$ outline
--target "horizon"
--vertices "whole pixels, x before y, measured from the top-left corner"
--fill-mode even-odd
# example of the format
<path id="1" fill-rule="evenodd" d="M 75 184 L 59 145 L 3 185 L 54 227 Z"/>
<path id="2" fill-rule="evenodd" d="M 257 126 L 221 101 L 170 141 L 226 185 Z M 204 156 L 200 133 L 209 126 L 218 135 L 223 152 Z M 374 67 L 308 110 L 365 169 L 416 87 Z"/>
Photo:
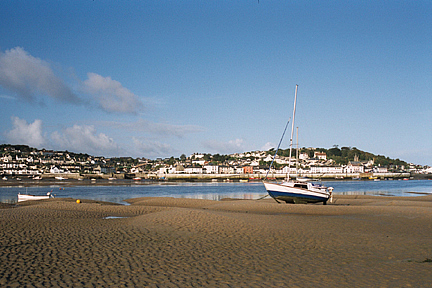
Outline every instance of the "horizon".
<path id="1" fill-rule="evenodd" d="M 370 153 L 421 165 L 432 166 L 432 55 L 431 50 L 432 28 L 432 1 L 400 2 L 303 2 L 239 1 L 235 2 L 167 1 L 77 1 L 72 2 L 46 2 L 2 1 L 0 20 L 0 143 L 24 144 L 39 149 L 78 151 L 91 155 L 100 154 L 104 157 L 165 158 L 198 153 L 225 155 L 276 148 L 286 122 L 292 114 L 295 86 L 299 84 L 295 125 L 299 129 L 299 147 L 361 147 Z M 281 147 L 289 146 L 287 136 Z"/>

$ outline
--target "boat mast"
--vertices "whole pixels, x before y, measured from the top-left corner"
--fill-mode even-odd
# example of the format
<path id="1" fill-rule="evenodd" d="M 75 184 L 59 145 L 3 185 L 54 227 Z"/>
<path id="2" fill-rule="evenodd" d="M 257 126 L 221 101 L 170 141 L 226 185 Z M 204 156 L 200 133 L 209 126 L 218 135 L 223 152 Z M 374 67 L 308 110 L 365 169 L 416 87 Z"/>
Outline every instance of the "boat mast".
<path id="1" fill-rule="evenodd" d="M 294 129 L 295 116 L 296 108 L 296 104 L 297 96 L 298 86 L 296 83 L 295 93 L 294 106 L 292 120 L 292 125 L 290 141 L 289 161 L 288 170 L 287 181 L 289 181 L 290 177 L 291 156 L 292 154 L 293 137 Z"/>
<path id="2" fill-rule="evenodd" d="M 299 144 L 298 140 L 299 142 L 298 135 L 298 127 L 296 127 L 296 166 L 295 164 L 296 168 L 296 176 L 298 179 L 299 175 L 298 171 L 299 169 Z"/>

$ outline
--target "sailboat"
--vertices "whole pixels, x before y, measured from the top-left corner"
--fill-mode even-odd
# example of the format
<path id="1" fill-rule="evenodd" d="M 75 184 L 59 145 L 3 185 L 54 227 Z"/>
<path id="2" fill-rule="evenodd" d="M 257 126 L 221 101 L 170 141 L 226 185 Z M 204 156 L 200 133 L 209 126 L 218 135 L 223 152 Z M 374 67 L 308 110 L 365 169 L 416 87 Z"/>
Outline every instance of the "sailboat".
<path id="1" fill-rule="evenodd" d="M 333 188 L 314 183 L 296 180 L 290 180 L 290 176 L 289 174 L 291 163 L 292 146 L 293 142 L 294 123 L 296 108 L 298 85 L 296 85 L 295 93 L 294 106 L 292 120 L 289 159 L 287 179 L 281 183 L 276 183 L 268 182 L 266 177 L 263 183 L 269 195 L 277 202 L 283 201 L 287 203 L 299 204 L 316 203 L 322 202 L 325 205 L 327 201 L 332 200 L 332 194 Z M 289 119 L 286 127 L 275 153 L 273 160 L 270 165 L 269 172 L 276 156 L 289 122 Z"/>

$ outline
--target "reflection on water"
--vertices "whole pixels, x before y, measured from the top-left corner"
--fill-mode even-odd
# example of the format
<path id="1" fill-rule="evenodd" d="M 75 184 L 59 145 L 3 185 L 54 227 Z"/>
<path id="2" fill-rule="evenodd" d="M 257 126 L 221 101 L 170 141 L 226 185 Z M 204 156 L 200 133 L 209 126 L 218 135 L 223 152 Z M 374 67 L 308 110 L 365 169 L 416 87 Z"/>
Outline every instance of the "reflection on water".
<path id="1" fill-rule="evenodd" d="M 107 216 L 102 219 L 119 219 L 126 218 L 128 217 L 116 216 Z"/>
<path id="2" fill-rule="evenodd" d="M 147 197 L 167 197 L 201 199 L 214 200 L 219 201 L 224 198 L 253 199 L 257 199 L 267 194 L 263 184 L 259 182 L 245 183 L 236 182 L 232 183 L 172 183 L 140 185 L 92 186 L 75 186 L 67 187 L 58 185 L 31 187 L 26 188 L 21 186 L 9 187 L 0 187 L 0 201 L 4 203 L 16 203 L 18 193 L 25 193 L 37 195 L 46 195 L 46 193 L 51 191 L 56 197 L 80 199 L 88 199 L 126 204 L 123 200 L 132 198 Z M 428 194 L 432 194 L 432 181 L 424 180 L 412 180 L 408 181 L 328 181 L 321 183 L 329 187 L 334 187 L 334 194 L 353 195 L 403 196 L 416 196 Z"/>

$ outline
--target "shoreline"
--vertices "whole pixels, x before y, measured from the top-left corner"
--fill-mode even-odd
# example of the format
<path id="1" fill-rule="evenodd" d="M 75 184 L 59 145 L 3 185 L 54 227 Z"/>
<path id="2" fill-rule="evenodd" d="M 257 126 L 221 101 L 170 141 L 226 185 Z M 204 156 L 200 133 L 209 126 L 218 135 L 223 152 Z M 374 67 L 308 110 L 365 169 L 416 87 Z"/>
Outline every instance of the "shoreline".
<path id="1" fill-rule="evenodd" d="M 100 179 L 92 180 L 87 178 L 82 180 L 72 179 L 58 180 L 54 178 L 45 178 L 41 180 L 36 180 L 29 178 L 24 178 L 21 180 L 17 180 L 13 178 L 6 181 L 0 179 L 0 187 L 17 187 L 21 186 L 26 187 L 41 187 L 55 185 L 68 187 L 66 186 L 117 186 L 140 185 L 152 185 L 159 184 L 161 185 L 166 184 L 166 185 L 182 183 L 240 183 L 239 179 L 230 180 L 226 179 L 219 179 L 215 182 L 212 182 L 211 179 L 203 180 L 205 179 L 191 179 L 187 180 L 183 179 L 179 180 L 172 179 L 168 180 L 142 179 L 137 181 L 132 179 L 114 179 L 116 180 Z M 374 180 L 366 179 L 359 180 L 345 179 L 311 179 L 312 182 L 343 182 L 355 181 L 356 182 L 371 182 Z M 426 177 L 410 179 L 407 181 L 432 180 Z M 256 180 L 251 180 L 245 183 L 262 183 L 261 178 Z M 402 179 L 394 179 L 392 180 L 379 180 L 382 181 L 405 181 Z"/>
<path id="2" fill-rule="evenodd" d="M 128 199 L 128 206 L 84 199 L 80 205 L 71 198 L 56 198 L 20 204 L 10 209 L 0 209 L 0 224 L 3 228 L 0 234 L 0 285 L 4 286 L 123 287 L 263 287 L 429 287 L 432 274 L 432 247 L 429 242 L 432 229 L 432 196 L 406 197 L 393 197 L 336 195 L 334 203 L 326 205 L 278 204 L 271 199 L 257 200 L 239 200 L 227 199 L 220 201 L 178 198 L 148 197 Z M 123 218 L 105 218 L 110 216 Z"/>
<path id="3" fill-rule="evenodd" d="M 185 197 L 182 193 L 197 195 L 201 195 L 201 197 L 186 196 L 191 198 L 218 199 L 226 197 L 245 199 L 256 199 L 268 194 L 262 186 L 262 182 L 256 181 L 247 183 L 241 182 L 199 182 L 143 181 L 122 180 L 112 181 L 106 180 L 92 181 L 64 180 L 60 181 L 52 179 L 39 181 L 30 180 L 24 181 L 0 181 L 0 203 L 16 203 L 18 193 L 24 194 L 45 195 L 49 190 L 57 198 L 74 197 L 82 199 L 91 199 L 121 203 L 129 197 L 154 196 L 164 196 Z M 431 182 L 425 180 L 395 181 L 346 181 L 340 180 L 329 183 L 324 181 L 321 183 L 326 186 L 332 186 L 336 188 L 332 195 L 373 195 L 384 197 L 402 196 L 407 197 L 417 197 L 425 195 L 432 195 Z M 162 191 L 164 195 L 160 195 L 154 191 Z M 118 195 L 115 191 L 121 191 Z M 100 191 L 102 196 L 98 197 Z"/>

